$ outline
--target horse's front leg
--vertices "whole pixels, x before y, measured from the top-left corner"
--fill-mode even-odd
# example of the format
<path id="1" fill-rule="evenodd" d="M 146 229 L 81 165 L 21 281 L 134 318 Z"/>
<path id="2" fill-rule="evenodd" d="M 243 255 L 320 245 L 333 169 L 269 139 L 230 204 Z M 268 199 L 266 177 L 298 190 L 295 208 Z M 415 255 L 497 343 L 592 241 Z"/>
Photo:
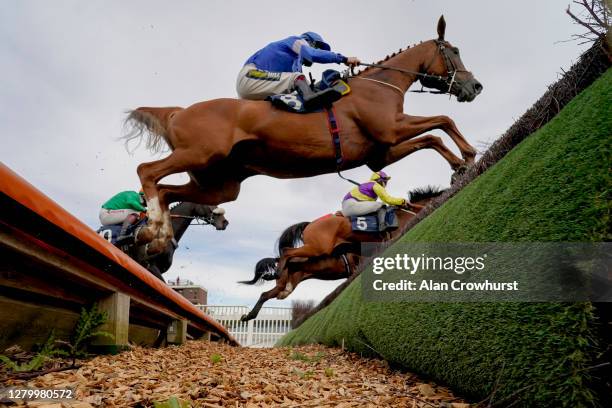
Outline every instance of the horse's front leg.
<path id="1" fill-rule="evenodd" d="M 284 299 L 290 295 L 294 291 L 298 284 L 302 281 L 304 277 L 304 273 L 300 271 L 295 271 L 288 274 L 288 279 L 286 284 L 283 290 L 278 294 L 277 299 Z"/>
<path id="2" fill-rule="evenodd" d="M 468 165 L 473 163 L 477 152 L 475 148 L 470 145 L 458 129 L 453 120 L 449 117 L 444 115 L 428 117 L 413 116 L 402 114 L 394 127 L 395 139 L 399 142 L 416 137 L 426 132 L 436 129 L 440 129 L 447 133 L 459 148 L 463 158 Z"/>
<path id="3" fill-rule="evenodd" d="M 259 299 L 256 304 L 253 308 L 249 313 L 242 316 L 240 320 L 243 322 L 245 322 L 256 318 L 263 305 L 267 300 L 275 298 L 280 294 L 285 287 L 287 279 L 279 278 L 275 287 L 270 290 L 266 291 L 261 294 Z"/>
<path id="4" fill-rule="evenodd" d="M 382 159 L 382 163 L 373 162 L 370 164 L 372 168 L 382 168 L 401 159 L 410 154 L 422 149 L 434 149 L 444 157 L 448 162 L 453 170 L 457 171 L 466 163 L 458 157 L 444 145 L 441 138 L 433 135 L 426 135 L 410 140 L 405 140 L 393 146 L 389 147 L 386 153 Z"/>

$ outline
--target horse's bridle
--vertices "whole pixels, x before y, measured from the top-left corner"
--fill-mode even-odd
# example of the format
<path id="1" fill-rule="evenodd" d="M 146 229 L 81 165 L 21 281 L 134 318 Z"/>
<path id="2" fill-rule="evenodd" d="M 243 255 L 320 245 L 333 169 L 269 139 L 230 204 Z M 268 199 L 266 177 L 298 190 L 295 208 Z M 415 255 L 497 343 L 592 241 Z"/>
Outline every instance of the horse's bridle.
<path id="1" fill-rule="evenodd" d="M 468 72 L 467 70 L 459 69 L 451 57 L 450 52 L 459 54 L 459 49 L 456 47 L 447 47 L 444 41 L 438 40 L 434 40 L 443 59 L 447 73 L 447 77 L 436 76 L 427 73 L 435 59 L 435 55 L 425 69 L 426 74 L 421 74 L 420 80 L 422 85 L 431 88 L 440 89 L 445 87 L 444 84 L 449 86 L 445 92 L 441 91 L 436 93 L 446 93 L 451 94 L 452 87 L 455 82 L 457 72 Z M 440 86 L 438 87 L 431 83 L 432 82 L 437 82 Z M 431 84 L 424 83 L 424 81 L 429 83 Z"/>
<path id="2" fill-rule="evenodd" d="M 171 215 L 171 218 L 182 218 L 196 220 L 196 224 L 189 224 L 192 225 L 214 225 L 215 219 L 215 215 L 212 211 L 209 216 L 193 216 L 175 215 Z M 201 221 L 202 222 L 197 222 L 197 221 Z"/>
<path id="3" fill-rule="evenodd" d="M 438 91 L 425 91 L 423 89 L 409 92 L 416 92 L 420 93 L 427 92 L 437 94 L 451 94 L 452 87 L 455 82 L 457 72 L 470 72 L 463 69 L 458 69 L 455 63 L 451 57 L 450 52 L 458 51 L 457 47 L 450 48 L 441 40 L 432 40 L 436 43 L 437 47 L 443 58 L 447 74 L 446 76 L 433 75 L 427 72 L 435 60 L 436 54 L 424 69 L 425 73 L 407 70 L 402 68 L 389 66 L 378 64 L 360 63 L 359 65 L 396 71 L 416 76 L 416 79 L 420 80 L 423 87 L 438 89 Z M 356 77 L 353 72 L 351 66 L 351 74 Z M 388 85 L 392 85 L 380 81 L 376 81 Z M 439 90 L 447 87 L 446 91 Z"/>

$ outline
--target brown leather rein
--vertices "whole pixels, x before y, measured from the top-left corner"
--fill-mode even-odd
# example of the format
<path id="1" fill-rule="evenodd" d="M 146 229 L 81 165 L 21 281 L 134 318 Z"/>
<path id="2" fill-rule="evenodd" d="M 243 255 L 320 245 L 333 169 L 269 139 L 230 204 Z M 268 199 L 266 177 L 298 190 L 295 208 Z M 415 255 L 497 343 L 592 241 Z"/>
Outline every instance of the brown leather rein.
<path id="1" fill-rule="evenodd" d="M 360 63 L 359 65 L 376 68 L 392 70 L 416 76 L 419 80 L 423 79 L 441 83 L 448 85 L 447 91 L 429 91 L 423 90 L 423 86 L 427 86 L 429 88 L 433 88 L 433 86 L 424 85 L 421 81 L 421 90 L 413 90 L 409 92 L 423 93 L 444 94 L 451 94 L 452 87 L 455 82 L 456 72 L 469 72 L 466 70 L 459 70 L 456 66 L 448 53 L 448 47 L 441 41 L 435 40 L 439 50 L 443 57 L 447 72 L 447 76 L 432 75 L 432 74 L 413 71 L 397 67 L 387 66 L 382 64 L 364 63 Z M 375 81 L 387 85 L 397 88 L 396 86 L 380 81 Z M 351 76 L 358 78 L 353 71 L 353 67 L 351 67 Z M 432 58 L 425 71 L 427 71 L 433 62 Z"/>

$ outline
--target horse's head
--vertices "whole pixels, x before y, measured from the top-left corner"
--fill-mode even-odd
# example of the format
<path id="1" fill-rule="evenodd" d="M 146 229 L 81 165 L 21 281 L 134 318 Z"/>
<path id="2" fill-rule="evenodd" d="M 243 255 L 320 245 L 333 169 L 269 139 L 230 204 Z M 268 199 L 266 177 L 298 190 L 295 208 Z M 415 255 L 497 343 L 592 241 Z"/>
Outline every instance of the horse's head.
<path id="1" fill-rule="evenodd" d="M 218 230 L 225 230 L 229 223 L 224 216 L 225 212 L 224 208 L 205 205 L 195 205 L 194 210 L 194 216 L 198 217 L 202 219 L 206 222 L 214 226 Z"/>
<path id="2" fill-rule="evenodd" d="M 444 39 L 446 23 L 442 15 L 437 23 L 438 39 L 430 41 L 431 49 L 429 60 L 426 59 L 419 72 L 422 74 L 419 78 L 422 85 L 429 88 L 433 88 L 445 93 L 449 93 L 456 96 L 458 101 L 462 102 L 466 101 L 471 102 L 482 91 L 483 87 L 481 83 L 475 79 L 472 73 L 466 69 L 460 57 L 459 50 Z"/>

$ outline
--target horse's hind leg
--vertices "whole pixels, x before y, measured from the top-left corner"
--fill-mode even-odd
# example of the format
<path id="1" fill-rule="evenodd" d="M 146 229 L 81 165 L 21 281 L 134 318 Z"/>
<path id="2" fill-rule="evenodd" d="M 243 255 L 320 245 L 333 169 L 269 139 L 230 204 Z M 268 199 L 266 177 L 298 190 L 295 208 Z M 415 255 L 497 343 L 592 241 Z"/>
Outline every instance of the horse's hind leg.
<path id="1" fill-rule="evenodd" d="M 204 190 L 195 182 L 192 180 L 188 183 L 180 186 L 170 185 L 158 185 L 159 195 L 168 203 L 180 201 L 185 201 L 208 205 L 216 205 L 221 203 L 236 200 L 240 189 L 240 182 L 235 180 L 223 180 L 222 185 Z"/>
<path id="2" fill-rule="evenodd" d="M 168 203 L 165 199 L 165 196 L 160 194 L 157 184 L 162 178 L 166 176 L 191 170 L 191 169 L 208 165 L 212 160 L 212 156 L 207 157 L 198 152 L 181 149 L 177 149 L 168 156 L 160 160 L 139 165 L 137 169 L 147 201 L 147 206 L 149 221 L 148 225 L 143 232 L 144 236 L 154 237 L 154 239 L 149 245 L 148 253 L 152 254 L 156 253 L 164 249 L 168 241 L 172 238 L 173 234 L 168 208 Z"/>

